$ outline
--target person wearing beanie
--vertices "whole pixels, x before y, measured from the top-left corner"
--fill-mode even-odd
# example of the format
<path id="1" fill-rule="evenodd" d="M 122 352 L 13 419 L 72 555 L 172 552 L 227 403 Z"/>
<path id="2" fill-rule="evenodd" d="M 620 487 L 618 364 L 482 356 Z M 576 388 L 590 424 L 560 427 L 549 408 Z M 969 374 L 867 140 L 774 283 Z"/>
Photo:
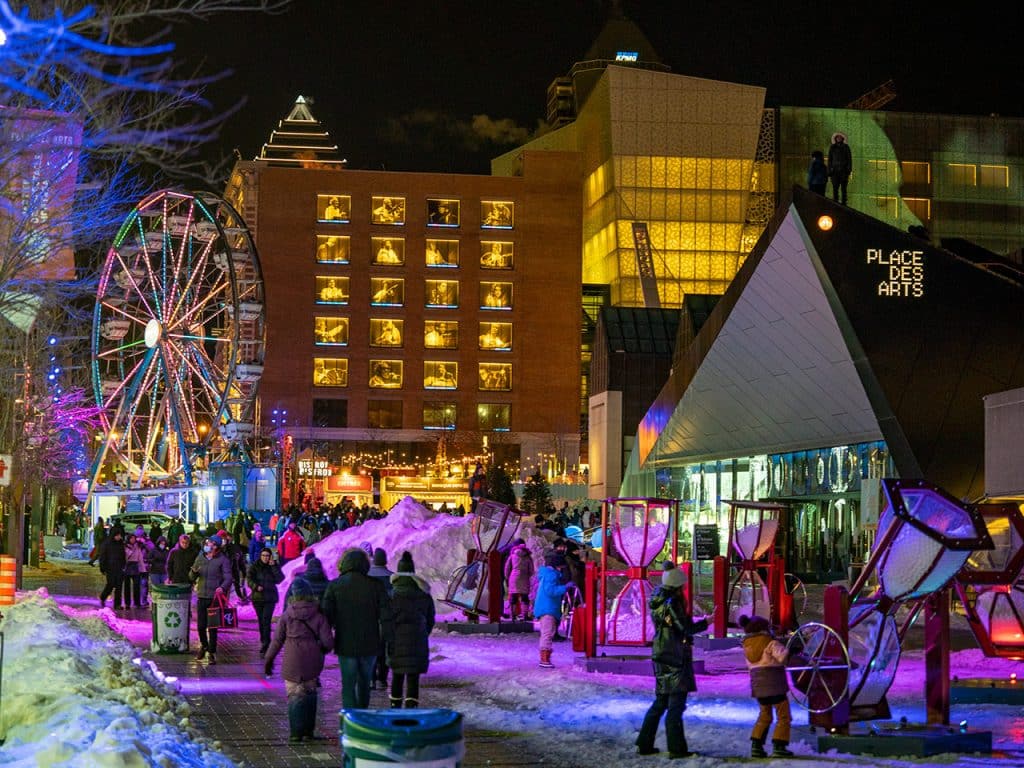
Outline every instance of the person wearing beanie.
<path id="1" fill-rule="evenodd" d="M 368 572 L 369 576 L 378 580 L 383 584 L 389 597 L 393 594 L 393 588 L 390 580 L 393 573 L 387 566 L 387 552 L 382 548 L 378 547 L 373 550 L 372 563 Z M 371 683 L 371 690 L 375 690 L 380 685 L 381 690 L 387 690 L 388 686 L 387 650 L 382 642 L 375 666 Z"/>
<path id="2" fill-rule="evenodd" d="M 654 701 L 646 713 L 636 741 L 639 755 L 650 755 L 660 752 L 654 743 L 660 721 L 664 714 L 667 745 L 670 758 L 683 758 L 696 755 L 688 747 L 683 722 L 688 694 L 696 690 L 692 653 L 692 637 L 709 626 L 706 618 L 695 619 L 691 616 L 683 590 L 685 575 L 671 562 L 666 562 L 663 569 L 662 584 L 654 592 L 649 603 L 655 634 L 652 650 L 656 684 Z"/>
<path id="3" fill-rule="evenodd" d="M 331 650 L 334 640 L 328 621 L 320 610 L 317 598 L 311 585 L 300 576 L 293 583 L 288 603 L 276 626 L 273 638 L 264 656 L 265 672 L 268 678 L 272 676 L 274 660 L 283 647 L 284 653 L 281 673 L 286 685 L 290 734 L 289 741 L 293 743 L 318 738 L 315 733 L 319 677 L 323 669 L 325 654 Z"/>
<path id="4" fill-rule="evenodd" d="M 285 579 L 279 565 L 273 561 L 273 550 L 264 546 L 248 570 L 248 582 L 252 597 L 252 603 L 257 617 L 261 643 L 260 652 L 261 657 L 265 655 L 271 641 L 272 617 L 279 598 L 278 585 Z"/>
<path id="5" fill-rule="evenodd" d="M 561 568 L 565 561 L 564 556 L 555 550 L 545 554 L 545 564 L 537 571 L 537 589 L 534 604 L 534 614 L 540 625 L 539 654 L 540 658 L 539 665 L 543 668 L 553 668 L 552 658 L 553 641 L 561 615 L 562 599 L 568 587 L 568 581 L 563 575 Z"/>
<path id="6" fill-rule="evenodd" d="M 329 583 L 322 602 L 323 611 L 335 633 L 334 646 L 339 659 L 342 688 L 342 705 L 345 710 L 369 708 L 371 679 L 381 644 L 392 639 L 391 601 L 383 584 L 368 575 L 370 564 L 366 552 L 360 548 L 350 548 L 343 553 L 338 564 L 339 576 Z"/>
<path id="7" fill-rule="evenodd" d="M 200 646 L 196 654 L 197 661 L 206 658 L 210 665 L 216 665 L 217 629 L 208 627 L 208 611 L 216 601 L 225 600 L 232 587 L 231 564 L 222 552 L 223 540 L 215 535 L 208 538 L 204 544 L 202 553 L 198 556 L 189 571 L 190 579 L 195 583 L 197 628 Z"/>
<path id="8" fill-rule="evenodd" d="M 788 696 L 788 684 L 785 668 L 788 658 L 787 647 L 773 637 L 769 621 L 762 616 L 740 616 L 738 623 L 744 630 L 743 649 L 751 681 L 751 694 L 759 703 L 759 714 L 751 733 L 751 756 L 757 758 L 769 757 L 764 747 L 773 719 L 773 711 L 777 721 L 772 739 L 773 749 L 771 757 L 789 757 L 794 755 L 788 748 L 791 730 L 791 711 Z"/>
<path id="9" fill-rule="evenodd" d="M 419 677 L 428 671 L 429 659 L 429 637 L 435 622 L 435 608 L 429 584 L 416 574 L 411 552 L 403 551 L 397 565 L 397 572 L 391 576 L 392 590 L 391 604 L 394 628 L 393 641 L 388 644 L 387 664 L 392 669 L 392 682 L 390 702 L 392 708 L 416 708 L 419 703 Z"/>

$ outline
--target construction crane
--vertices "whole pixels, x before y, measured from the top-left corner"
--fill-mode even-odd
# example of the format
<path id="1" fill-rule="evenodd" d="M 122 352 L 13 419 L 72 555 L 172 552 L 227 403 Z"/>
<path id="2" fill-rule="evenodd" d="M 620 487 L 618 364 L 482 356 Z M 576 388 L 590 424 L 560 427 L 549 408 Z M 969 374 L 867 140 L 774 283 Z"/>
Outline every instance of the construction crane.
<path id="1" fill-rule="evenodd" d="M 876 88 L 862 95 L 847 105 L 846 108 L 850 109 L 865 110 L 878 110 L 893 100 L 897 97 L 894 80 L 890 79 Z"/>
<path id="2" fill-rule="evenodd" d="M 653 254 L 646 222 L 633 221 L 632 229 L 638 269 L 645 308 L 661 308 L 653 260 Z"/>

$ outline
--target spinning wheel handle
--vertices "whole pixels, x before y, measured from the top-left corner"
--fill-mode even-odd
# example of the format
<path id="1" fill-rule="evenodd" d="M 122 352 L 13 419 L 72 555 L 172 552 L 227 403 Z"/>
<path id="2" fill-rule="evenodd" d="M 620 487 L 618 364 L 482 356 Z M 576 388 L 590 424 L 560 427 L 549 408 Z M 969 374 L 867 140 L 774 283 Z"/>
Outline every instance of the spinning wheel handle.
<path id="1" fill-rule="evenodd" d="M 816 622 L 810 622 L 799 627 L 786 641 L 786 650 L 790 657 L 786 670 L 790 691 L 795 702 L 812 713 L 818 714 L 830 711 L 846 698 L 849 691 L 850 673 L 851 667 L 848 648 L 839 635 L 832 627 Z"/>

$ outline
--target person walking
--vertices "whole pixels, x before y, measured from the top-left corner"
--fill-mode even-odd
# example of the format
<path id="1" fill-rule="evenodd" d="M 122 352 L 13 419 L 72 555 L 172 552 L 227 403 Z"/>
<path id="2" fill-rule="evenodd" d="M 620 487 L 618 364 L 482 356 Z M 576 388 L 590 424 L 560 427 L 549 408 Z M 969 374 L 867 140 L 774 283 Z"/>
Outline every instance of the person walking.
<path id="1" fill-rule="evenodd" d="M 331 629 L 308 583 L 301 576 L 295 580 L 291 597 L 276 627 L 272 641 L 265 651 L 265 673 L 268 678 L 272 676 L 274 660 L 283 647 L 284 651 L 281 673 L 286 685 L 290 734 L 289 741 L 294 743 L 317 738 L 315 731 L 317 714 L 319 677 L 324 667 L 325 654 L 331 650 L 334 640 Z"/>
<path id="2" fill-rule="evenodd" d="M 384 586 L 380 581 L 369 576 L 369 558 L 361 548 L 350 548 L 343 553 L 338 564 L 339 576 L 328 585 L 322 601 L 323 610 L 334 632 L 334 646 L 339 659 L 342 688 L 342 705 L 345 710 L 368 708 L 370 699 L 370 684 L 374 666 L 382 641 L 390 641 L 393 631 L 390 599 Z"/>
<path id="3" fill-rule="evenodd" d="M 653 745 L 661 718 L 665 714 L 665 728 L 669 758 L 683 758 L 696 755 L 688 747 L 683 722 L 688 694 L 697 690 L 693 666 L 692 647 L 692 636 L 708 627 L 706 618 L 694 620 L 688 610 L 682 588 L 685 581 L 684 573 L 669 561 L 664 568 L 661 586 L 656 589 L 649 602 L 655 633 L 652 651 L 656 683 L 654 700 L 645 715 L 636 742 L 639 755 L 651 755 L 661 751 Z"/>
<path id="4" fill-rule="evenodd" d="M 248 570 L 248 582 L 251 592 L 252 602 L 257 618 L 261 643 L 260 655 L 264 657 L 270 644 L 272 619 L 279 597 L 278 585 L 285 579 L 279 565 L 273 561 L 273 550 L 266 546 L 258 555 L 255 561 Z"/>
<path id="5" fill-rule="evenodd" d="M 378 580 L 384 585 L 389 597 L 393 594 L 391 579 L 393 573 L 387 566 L 387 554 L 384 549 L 378 547 L 373 550 L 372 563 L 367 575 Z M 380 648 L 371 681 L 371 690 L 376 689 L 378 682 L 382 690 L 387 690 L 388 678 L 387 648 L 382 644 Z"/>
<path id="6" fill-rule="evenodd" d="M 295 520 L 290 520 L 285 531 L 280 537 L 278 541 L 277 548 L 279 559 L 282 567 L 289 562 L 298 558 L 302 553 L 306 546 L 305 540 L 301 534 L 297 531 L 297 524 Z"/>
<path id="7" fill-rule="evenodd" d="M 534 605 L 534 614 L 540 623 L 539 656 L 539 666 L 543 668 L 553 668 L 552 658 L 553 642 L 558 624 L 561 619 L 561 604 L 568 585 L 568 580 L 563 578 L 562 571 L 565 561 L 564 556 L 560 553 L 553 551 L 545 555 L 545 564 L 537 572 L 537 590 Z"/>
<path id="8" fill-rule="evenodd" d="M 107 536 L 107 532 L 103 518 L 99 516 L 92 530 L 93 536 L 93 544 L 88 563 L 91 566 L 95 565 L 98 559 L 101 545 Z"/>
<path id="9" fill-rule="evenodd" d="M 788 657 L 787 647 L 772 636 L 770 624 L 767 619 L 759 616 L 749 617 L 745 615 L 739 618 L 738 623 L 744 630 L 743 648 L 751 682 L 751 694 L 759 703 L 759 713 L 751 734 L 751 756 L 757 758 L 769 757 L 765 747 L 768 732 L 773 722 L 773 709 L 777 720 L 772 740 L 773 749 L 770 757 L 791 757 L 794 753 L 788 749 L 791 731 L 791 713 L 788 695 L 788 683 L 785 668 Z"/>
<path id="10" fill-rule="evenodd" d="M 157 538 L 154 548 L 147 555 L 147 565 L 149 576 L 149 581 L 154 585 L 164 585 L 167 579 L 167 565 L 170 552 L 167 545 L 167 539 L 162 535 Z"/>
<path id="11" fill-rule="evenodd" d="M 223 542 L 218 536 L 212 535 L 204 543 L 202 552 L 196 559 L 190 569 L 190 578 L 194 581 L 197 598 L 197 630 L 200 646 L 196 654 L 197 661 L 206 658 L 210 665 L 216 665 L 217 628 L 208 628 L 208 611 L 216 600 L 226 599 L 232 585 L 231 565 L 227 557 L 222 553 Z"/>
<path id="12" fill-rule="evenodd" d="M 807 173 L 807 185 L 809 190 L 820 195 L 825 195 L 829 176 L 822 151 L 818 150 L 811 151 L 811 158 Z"/>
<path id="13" fill-rule="evenodd" d="M 390 704 L 392 708 L 415 708 L 419 705 L 419 678 L 429 670 L 429 637 L 435 622 L 435 608 L 429 584 L 416 574 L 411 552 L 404 551 L 397 565 L 397 572 L 391 576 L 392 592 L 391 603 L 395 638 L 388 645 L 387 663 L 392 672 L 392 682 Z"/>
<path id="14" fill-rule="evenodd" d="M 148 551 L 139 540 L 137 534 L 128 534 L 124 547 L 125 557 L 124 571 L 125 577 L 124 599 L 127 608 L 142 607 L 142 595 L 141 584 L 142 574 L 146 567 L 145 561 Z"/>
<path id="15" fill-rule="evenodd" d="M 111 528 L 110 535 L 101 542 L 97 559 L 101 574 L 105 576 L 106 583 L 100 595 L 100 602 L 101 608 L 105 607 L 107 598 L 113 593 L 115 610 L 121 610 L 123 606 L 122 596 L 125 562 L 125 547 L 123 539 L 123 530 L 120 526 L 116 525 Z"/>
<path id="16" fill-rule="evenodd" d="M 248 546 L 248 561 L 250 566 L 256 564 L 259 560 L 262 550 L 271 545 L 264 535 L 261 526 L 257 523 L 254 527 L 253 534 Z"/>
<path id="17" fill-rule="evenodd" d="M 198 555 L 198 551 L 191 546 L 191 537 L 187 534 L 180 534 L 174 547 L 169 551 L 167 559 L 167 574 L 166 583 L 180 585 L 191 584 L 189 572 Z"/>
<path id="18" fill-rule="evenodd" d="M 509 599 L 509 609 L 510 617 L 514 621 L 531 619 L 530 604 L 530 596 L 535 569 L 533 558 L 523 539 L 516 539 L 505 566 L 505 577 Z"/>
<path id="19" fill-rule="evenodd" d="M 847 142 L 847 137 L 841 132 L 835 132 L 832 137 L 828 155 L 828 173 L 832 183 L 833 200 L 847 206 L 847 194 L 848 180 L 852 173 L 852 152 Z"/>

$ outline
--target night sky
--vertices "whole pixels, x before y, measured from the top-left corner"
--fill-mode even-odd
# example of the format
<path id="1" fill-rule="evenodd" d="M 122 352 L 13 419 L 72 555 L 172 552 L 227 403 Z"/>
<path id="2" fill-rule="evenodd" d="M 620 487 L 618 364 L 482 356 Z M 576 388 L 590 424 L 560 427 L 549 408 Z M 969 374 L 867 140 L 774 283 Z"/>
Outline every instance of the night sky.
<path id="1" fill-rule="evenodd" d="M 246 105 L 225 124 L 219 145 L 208 151 L 252 159 L 299 93 L 314 98 L 313 113 L 325 123 L 352 168 L 489 173 L 489 159 L 529 139 L 544 119 L 547 86 L 584 56 L 606 21 L 608 0 L 509 0 L 503 4 L 457 0 L 421 4 L 402 0 L 293 0 L 290 10 L 281 16 L 232 15 L 179 33 L 181 58 L 208 71 L 230 68 L 233 74 L 209 92 L 220 109 L 244 97 Z M 934 2 L 847 3 L 649 2 L 622 0 L 627 17 L 635 21 L 674 73 L 762 86 L 767 89 L 767 105 L 841 107 L 891 78 L 899 95 L 888 110 L 1024 117 L 1019 58 L 1019 32 L 1024 16 L 1020 4 L 963 4 L 958 18 L 940 14 Z M 992 10 L 1000 6 L 1000 15 L 983 19 L 966 14 Z"/>

